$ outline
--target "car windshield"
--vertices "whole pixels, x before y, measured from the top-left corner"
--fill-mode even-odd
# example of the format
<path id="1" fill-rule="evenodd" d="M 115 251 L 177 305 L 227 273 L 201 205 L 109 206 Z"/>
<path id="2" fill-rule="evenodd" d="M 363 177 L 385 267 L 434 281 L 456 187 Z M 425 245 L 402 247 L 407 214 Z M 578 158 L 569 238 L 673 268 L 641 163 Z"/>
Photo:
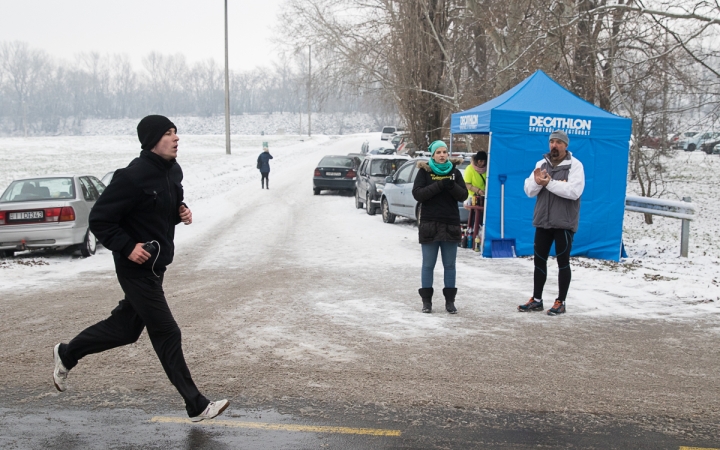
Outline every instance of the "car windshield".
<path id="1" fill-rule="evenodd" d="M 352 158 L 343 156 L 325 156 L 320 162 L 318 166 L 321 167 L 330 167 L 347 168 L 351 168 L 354 166 L 354 162 Z"/>
<path id="2" fill-rule="evenodd" d="M 75 198 L 75 192 L 74 185 L 71 177 L 63 177 L 61 178 L 48 178 L 25 180 L 19 180 L 13 181 L 0 198 L 0 202 L 12 202 L 33 201 Z"/>
<path id="3" fill-rule="evenodd" d="M 386 133 L 384 134 L 390 133 L 394 133 L 396 130 L 396 128 L 392 127 L 385 127 L 384 129 L 383 127 L 382 133 Z"/>
<path id="4" fill-rule="evenodd" d="M 385 176 L 389 175 L 398 169 L 401 165 L 407 161 L 406 159 L 378 159 L 372 161 L 370 168 L 370 176 Z"/>

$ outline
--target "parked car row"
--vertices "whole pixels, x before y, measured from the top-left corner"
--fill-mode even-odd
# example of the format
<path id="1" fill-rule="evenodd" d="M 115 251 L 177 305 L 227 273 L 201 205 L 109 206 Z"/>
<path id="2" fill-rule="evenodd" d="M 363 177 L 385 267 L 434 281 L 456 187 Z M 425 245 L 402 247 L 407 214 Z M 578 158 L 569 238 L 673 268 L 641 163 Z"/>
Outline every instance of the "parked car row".
<path id="1" fill-rule="evenodd" d="M 426 156 L 412 158 L 407 155 L 386 155 L 361 153 L 362 160 L 352 153 L 347 155 L 331 155 L 323 157 L 315 169 L 313 179 L 313 191 L 316 196 L 323 190 L 335 190 L 353 192 L 356 209 L 364 208 L 368 215 L 375 215 L 380 209 L 384 223 L 393 223 L 398 216 L 418 221 L 420 206 L 411 193 L 418 172 L 417 161 L 430 159 Z M 468 221 L 468 211 L 463 207 L 462 202 L 457 202 L 461 221 Z M 462 174 L 471 161 L 470 155 L 463 155 L 463 162 L 457 167 Z"/>
<path id="2" fill-rule="evenodd" d="M 367 214 L 371 215 L 375 214 L 380 205 L 380 198 L 383 192 L 386 177 L 393 174 L 405 163 L 411 159 L 407 156 L 389 155 L 369 155 L 362 163 L 359 169 L 356 182 L 355 197 L 355 206 L 359 209 L 365 207 Z"/>
<path id="3" fill-rule="evenodd" d="M 412 191 L 415 179 L 419 171 L 423 169 L 417 167 L 417 161 L 422 160 L 426 161 L 430 158 L 423 157 L 412 159 L 402 165 L 396 173 L 391 176 L 386 177 L 383 191 L 380 197 L 380 207 L 384 223 L 394 223 L 395 219 L 399 216 L 414 220 L 418 220 L 421 214 L 421 210 L 420 206 L 413 196 Z M 467 222 L 469 213 L 463 206 L 462 202 L 458 202 L 458 206 L 461 222 Z M 463 173 L 466 167 L 470 165 L 470 157 L 466 156 L 457 168 Z"/>
<path id="4" fill-rule="evenodd" d="M 694 151 L 698 149 L 710 154 L 720 151 L 720 149 L 716 150 L 715 148 L 720 142 L 720 132 L 706 131 L 687 131 L 668 135 L 665 143 L 668 148 L 689 151 Z M 642 137 L 639 141 L 639 146 L 660 149 L 663 145 L 663 137 L 649 135 Z"/>
<path id="5" fill-rule="evenodd" d="M 97 240 L 89 228 L 89 212 L 105 188 L 105 184 L 93 176 L 84 174 L 64 175 L 18 179 L 11 182 L 0 198 L 0 256 L 11 257 L 17 251 L 48 248 L 58 249 L 73 248 L 78 249 L 83 257 L 89 257 L 95 253 Z"/>
<path id="6" fill-rule="evenodd" d="M 709 154 L 716 153 L 715 147 L 720 143 L 720 132 L 710 131 L 687 131 L 685 132 L 677 133 L 669 137 L 669 146 L 674 149 L 681 149 L 685 151 L 690 151 L 701 150 Z"/>
<path id="7" fill-rule="evenodd" d="M 708 131 L 703 131 L 688 139 L 685 151 L 691 152 L 697 150 L 702 150 L 706 153 L 710 154 L 720 140 L 720 132 Z"/>

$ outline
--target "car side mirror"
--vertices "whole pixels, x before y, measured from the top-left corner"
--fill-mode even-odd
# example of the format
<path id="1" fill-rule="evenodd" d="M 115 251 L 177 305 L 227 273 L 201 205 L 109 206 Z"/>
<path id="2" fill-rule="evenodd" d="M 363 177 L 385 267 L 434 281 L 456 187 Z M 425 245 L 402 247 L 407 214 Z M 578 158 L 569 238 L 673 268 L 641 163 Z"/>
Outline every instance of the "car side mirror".
<path id="1" fill-rule="evenodd" d="M 390 184 L 394 183 L 394 180 L 392 176 L 388 176 L 385 178 L 385 182 L 388 183 L 392 183 Z"/>

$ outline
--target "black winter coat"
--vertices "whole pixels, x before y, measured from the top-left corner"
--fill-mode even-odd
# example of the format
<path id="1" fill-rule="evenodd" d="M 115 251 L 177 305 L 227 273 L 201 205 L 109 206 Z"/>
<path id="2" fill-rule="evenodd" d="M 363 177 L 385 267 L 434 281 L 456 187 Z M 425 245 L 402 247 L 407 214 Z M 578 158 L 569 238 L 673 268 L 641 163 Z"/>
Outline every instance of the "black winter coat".
<path id="1" fill-rule="evenodd" d="M 461 233 L 458 203 L 467 199 L 468 193 L 462 174 L 456 167 L 463 160 L 458 158 L 451 158 L 454 168 L 448 175 L 438 175 L 432 172 L 428 162 L 423 160 L 417 162 L 418 174 L 415 179 L 412 193 L 415 199 L 421 203 L 420 216 L 418 222 L 419 240 L 421 244 L 439 241 L 461 242 Z M 453 179 L 452 189 L 445 189 L 442 181 L 446 179 Z"/>
<path id="2" fill-rule="evenodd" d="M 152 266 L 156 275 L 161 275 L 174 258 L 174 240 L 175 226 L 180 223 L 179 208 L 183 204 L 182 169 L 175 160 L 168 161 L 148 150 L 143 150 L 126 168 L 116 170 L 111 182 L 100 196 L 91 211 L 89 218 L 90 229 L 102 244 L 113 252 L 116 270 L 119 275 L 130 278 L 153 277 Z M 155 240 L 159 243 L 159 253 L 153 253 L 150 259 L 141 265 L 127 259 L 137 244 Z"/>
<path id="3" fill-rule="evenodd" d="M 258 157 L 257 163 L 257 167 L 261 173 L 270 173 L 270 168 L 269 159 L 273 159 L 272 155 L 268 152 L 263 151 Z"/>

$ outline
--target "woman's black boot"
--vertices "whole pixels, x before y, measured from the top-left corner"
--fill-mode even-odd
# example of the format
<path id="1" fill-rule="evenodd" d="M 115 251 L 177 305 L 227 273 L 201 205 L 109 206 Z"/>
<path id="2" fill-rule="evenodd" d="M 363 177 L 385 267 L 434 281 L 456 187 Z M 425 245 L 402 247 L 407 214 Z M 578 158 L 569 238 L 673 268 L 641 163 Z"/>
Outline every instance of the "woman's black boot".
<path id="1" fill-rule="evenodd" d="M 418 290 L 418 292 L 422 299 L 423 305 L 422 313 L 431 313 L 432 309 L 432 297 L 434 292 L 434 288 L 422 288 Z"/>
<path id="2" fill-rule="evenodd" d="M 446 311 L 451 314 L 456 314 L 457 310 L 454 305 L 455 298 L 457 293 L 457 288 L 443 288 L 443 294 L 445 298 L 446 302 Z"/>

